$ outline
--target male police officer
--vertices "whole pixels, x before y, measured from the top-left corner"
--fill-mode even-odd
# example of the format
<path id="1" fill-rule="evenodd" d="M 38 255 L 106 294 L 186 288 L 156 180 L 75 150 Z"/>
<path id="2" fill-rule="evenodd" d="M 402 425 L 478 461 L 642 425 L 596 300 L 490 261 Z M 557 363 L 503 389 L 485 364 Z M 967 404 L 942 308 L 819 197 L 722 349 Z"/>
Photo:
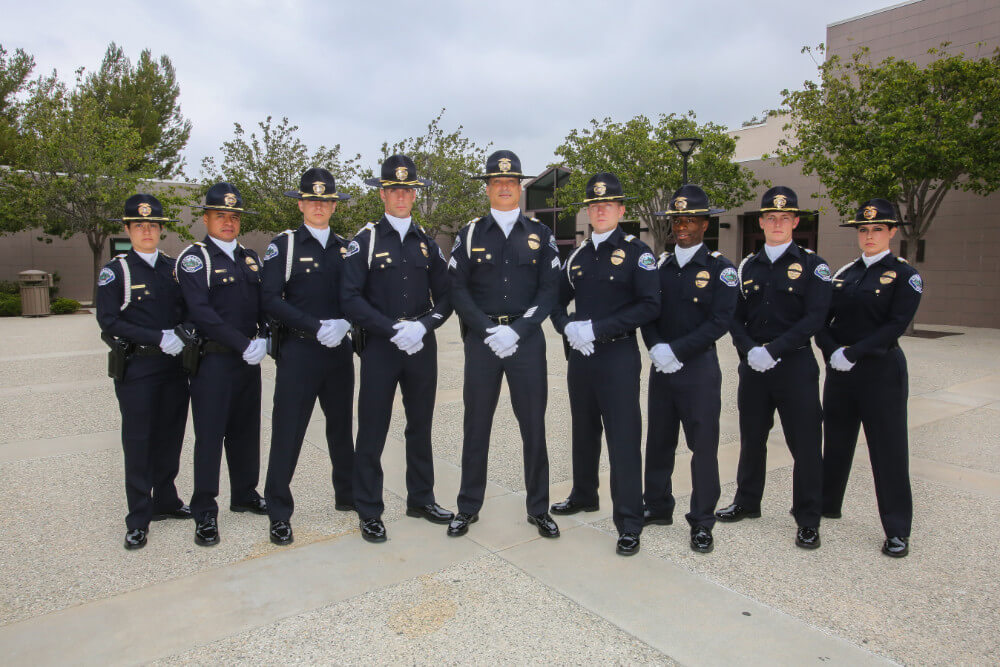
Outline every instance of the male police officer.
<path id="1" fill-rule="evenodd" d="M 168 518 L 190 519 L 191 511 L 178 497 L 175 484 L 188 410 L 188 384 L 178 356 L 184 346 L 173 330 L 183 319 L 184 307 L 179 288 L 173 278 L 175 260 L 157 250 L 163 222 L 177 222 L 164 217 L 161 203 L 152 195 L 138 194 L 126 200 L 123 221 L 133 249 L 117 256 L 101 270 L 98 280 L 97 319 L 108 341 L 114 345 L 112 354 L 124 368 L 113 369 L 115 390 L 121 412 L 127 506 L 125 549 L 139 549 L 146 545 L 149 522 Z"/>
<path id="2" fill-rule="evenodd" d="M 559 537 L 559 528 L 548 513 L 548 467 L 544 419 L 547 396 L 547 377 L 544 336 L 540 327 L 554 305 L 558 295 L 559 265 L 557 247 L 551 230 L 537 220 L 525 217 L 520 210 L 521 179 L 531 178 L 522 174 L 520 160 L 512 151 L 500 150 L 488 157 L 485 174 L 474 178 L 485 180 L 491 211 L 462 228 L 456 237 L 449 265 L 452 277 L 452 301 L 462 323 L 465 352 L 464 427 L 461 487 L 458 498 L 458 513 L 448 528 L 447 535 L 458 536 L 467 533 L 469 524 L 476 521 L 484 499 L 490 434 L 503 376 L 507 375 L 512 405 L 522 433 L 528 522 L 536 526 L 542 537 Z"/>
<path id="3" fill-rule="evenodd" d="M 691 470 L 693 490 L 687 520 L 691 529 L 690 547 L 695 551 L 705 553 L 713 550 L 714 512 L 720 493 L 717 455 L 721 406 L 721 372 L 716 351 L 716 341 L 727 332 L 737 299 L 737 270 L 720 252 L 709 252 L 703 241 L 711 217 L 724 211 L 710 207 L 707 195 L 698 185 L 684 185 L 674 193 L 667 211 L 659 215 L 668 216 L 676 245 L 674 253 L 664 252 L 659 261 L 661 304 L 659 318 L 641 328 L 654 368 L 649 380 L 644 500 L 644 524 L 670 525 L 675 504 L 671 481 L 680 427 L 683 423 L 688 448 L 692 451 Z"/>
<path id="4" fill-rule="evenodd" d="M 641 361 L 634 330 L 657 317 L 660 299 L 655 257 L 644 243 L 620 230 L 618 224 L 625 212 L 623 189 L 616 175 L 598 172 L 588 180 L 585 200 L 593 232 L 591 238 L 583 242 L 567 259 L 561 276 L 559 303 L 553 311 L 552 321 L 571 347 L 567 377 L 572 419 L 573 485 L 569 498 L 550 507 L 556 515 L 598 510 L 598 472 L 602 430 L 606 430 L 611 472 L 611 490 L 614 522 L 619 532 L 617 553 L 628 556 L 638 553 L 643 523 L 641 441 L 641 413 L 639 403 L 639 381 Z M 577 311 L 570 316 L 565 307 L 575 298 Z"/>
<path id="5" fill-rule="evenodd" d="M 738 270 L 741 293 L 731 327 L 732 340 L 740 356 L 738 399 L 741 445 L 737 477 L 738 488 L 732 505 L 715 513 L 718 519 L 729 522 L 759 517 L 766 472 L 766 442 L 777 408 L 786 440 L 794 460 L 792 513 L 798 525 L 795 544 L 812 550 L 820 546 L 819 528 L 822 496 L 821 425 L 822 415 L 818 384 L 819 371 L 809 340 L 822 327 L 831 301 L 831 271 L 818 255 L 792 242 L 792 235 L 799 222 L 797 196 L 790 188 L 779 186 L 770 189 L 762 196 L 760 224 L 765 236 L 765 248 L 744 258 Z"/>
<path id="6" fill-rule="evenodd" d="M 283 546 L 294 541 L 290 521 L 294 506 L 290 485 L 317 396 L 324 414 L 336 508 L 345 512 L 354 508 L 351 488 L 353 465 L 353 438 L 352 429 L 354 372 L 350 340 L 345 338 L 350 327 L 341 310 L 339 300 L 340 277 L 347 241 L 330 230 L 329 221 L 338 203 L 351 197 L 337 191 L 334 177 L 327 169 L 311 168 L 302 173 L 298 190 L 284 193 L 297 199 L 304 223 L 295 231 L 287 230 L 275 237 L 264 253 L 262 275 L 263 306 L 272 321 L 279 323 L 280 332 L 272 331 L 272 343 L 280 337 L 273 408 L 271 447 L 264 495 L 271 520 L 270 541 Z"/>
<path id="7" fill-rule="evenodd" d="M 195 435 L 194 486 L 191 509 L 196 521 L 195 542 L 202 546 L 213 546 L 220 540 L 217 522 L 219 474 L 223 446 L 226 452 L 231 488 L 230 510 L 237 512 L 267 513 L 266 503 L 255 489 L 259 479 L 261 375 L 259 365 L 266 354 L 267 340 L 256 336 L 264 327 L 260 292 L 260 263 L 257 254 L 237 243 L 242 214 L 246 213 L 240 194 L 232 184 L 222 182 L 211 186 L 206 195 L 203 219 L 207 232 L 205 239 L 186 248 L 179 257 L 175 274 L 183 292 L 190 319 L 203 339 L 201 365 L 190 381 Z"/>
<path id="8" fill-rule="evenodd" d="M 454 515 L 435 503 L 431 435 L 437 376 L 437 346 L 433 332 L 451 313 L 449 294 L 450 283 L 446 262 L 435 241 L 410 219 L 417 189 L 430 183 L 417 177 L 414 161 L 404 155 L 392 155 L 383 162 L 380 177 L 366 180 L 366 184 L 379 187 L 386 214 L 377 222 L 367 224 L 348 245 L 341 286 L 341 307 L 349 320 L 364 331 L 365 344 L 361 356 L 360 386 L 353 491 L 363 539 L 372 542 L 386 541 L 386 531 L 381 516 L 384 509 L 381 458 L 391 418 L 396 386 L 400 385 L 406 417 L 407 515 L 424 518 L 435 523 L 449 523 Z"/>

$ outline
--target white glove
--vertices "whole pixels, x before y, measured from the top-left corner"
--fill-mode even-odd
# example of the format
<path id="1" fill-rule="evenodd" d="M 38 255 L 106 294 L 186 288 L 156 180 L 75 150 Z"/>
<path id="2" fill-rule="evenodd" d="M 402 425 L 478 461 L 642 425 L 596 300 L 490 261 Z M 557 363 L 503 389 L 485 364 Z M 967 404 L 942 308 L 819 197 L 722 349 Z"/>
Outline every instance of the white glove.
<path id="1" fill-rule="evenodd" d="M 321 327 L 317 334 L 317 341 L 324 345 L 331 348 L 336 347 L 340 344 L 350 329 L 350 324 L 347 320 L 341 319 L 331 319 L 329 320 L 321 320 Z"/>
<path id="2" fill-rule="evenodd" d="M 579 351 L 582 351 L 583 346 L 594 343 L 594 337 L 592 323 L 589 321 L 574 321 L 566 325 L 564 332 L 571 346 Z M 591 346 L 591 352 L 593 352 L 593 347 Z"/>
<path id="3" fill-rule="evenodd" d="M 183 350 L 184 344 L 178 336 L 171 330 L 162 330 L 163 334 L 160 341 L 159 346 L 164 353 L 171 356 L 176 356 Z"/>
<path id="4" fill-rule="evenodd" d="M 505 354 L 511 347 L 515 347 L 520 336 L 509 325 L 499 325 L 486 329 L 486 332 L 492 334 L 483 340 L 499 358 L 504 358 L 510 354 Z"/>
<path id="5" fill-rule="evenodd" d="M 413 321 L 402 321 L 392 325 L 399 333 L 389 340 L 401 350 L 411 354 L 408 350 L 413 347 L 419 342 L 421 342 L 423 337 L 426 333 L 426 328 L 422 323 Z"/>
<path id="6" fill-rule="evenodd" d="M 840 347 L 831 355 L 830 362 L 830 366 L 835 370 L 843 372 L 849 371 L 854 367 L 855 363 L 847 360 L 844 354 L 845 347 Z"/>
<path id="7" fill-rule="evenodd" d="M 575 349 L 585 356 L 590 356 L 594 351 L 594 345 L 592 342 L 583 344 L 579 347 L 573 348 Z"/>
<path id="8" fill-rule="evenodd" d="M 519 346 L 515 343 L 511 347 L 496 353 L 498 358 L 502 359 L 506 358 L 515 354 Z"/>
<path id="9" fill-rule="evenodd" d="M 659 343 L 649 349 L 649 356 L 655 366 L 659 367 L 666 366 L 672 361 L 676 361 L 676 357 L 673 352 L 669 344 L 663 343 Z"/>
<path id="10" fill-rule="evenodd" d="M 422 340 L 418 340 L 416 343 L 409 347 L 403 348 L 399 348 L 403 351 L 408 355 L 412 355 L 420 351 L 424 346 Z"/>
<path id="11" fill-rule="evenodd" d="M 657 372 L 660 372 L 666 374 L 670 374 L 678 371 L 683 367 L 683 363 L 675 358 L 665 364 L 661 365 L 654 362 L 654 366 Z"/>
<path id="12" fill-rule="evenodd" d="M 758 346 L 751 349 L 747 356 L 748 363 L 752 369 L 758 372 L 764 372 L 771 369 L 777 365 L 777 361 L 773 359 L 764 346 Z"/>
<path id="13" fill-rule="evenodd" d="M 595 336 L 591 319 L 581 323 L 581 324 L 576 333 L 583 343 L 593 343 L 596 337 Z"/>
<path id="14" fill-rule="evenodd" d="M 249 365 L 258 365 L 265 357 L 267 353 L 267 339 L 255 338 L 250 343 L 244 351 L 242 356 L 245 362 Z"/>

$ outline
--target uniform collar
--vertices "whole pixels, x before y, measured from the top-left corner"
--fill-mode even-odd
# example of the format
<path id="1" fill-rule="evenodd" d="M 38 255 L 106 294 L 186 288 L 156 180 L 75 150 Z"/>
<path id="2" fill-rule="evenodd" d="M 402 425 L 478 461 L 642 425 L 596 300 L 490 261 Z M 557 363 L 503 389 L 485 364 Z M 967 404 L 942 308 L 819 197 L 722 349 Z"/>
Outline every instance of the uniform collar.
<path id="1" fill-rule="evenodd" d="M 206 235 L 203 241 L 204 246 L 208 249 L 211 254 L 228 256 L 224 250 L 216 243 L 210 235 Z M 234 257 L 245 249 L 237 240 L 234 250 Z"/>
<path id="2" fill-rule="evenodd" d="M 499 223 L 493 218 L 492 213 L 488 213 L 480 219 L 486 229 L 492 226 L 499 226 Z M 514 223 L 515 227 L 519 224 L 523 226 L 526 220 L 524 213 L 520 212 Z"/>
<path id="3" fill-rule="evenodd" d="M 709 250 L 703 241 L 701 245 L 697 250 L 685 266 L 695 263 L 702 265 L 707 265 L 707 258 L 709 254 Z M 679 263 L 677 260 L 676 247 L 674 252 L 670 254 L 667 261 L 671 261 L 679 267 Z"/>
<path id="4" fill-rule="evenodd" d="M 385 216 L 383 215 L 376 226 L 378 229 L 380 236 L 385 236 L 391 234 L 398 234 L 395 229 Z M 406 233 L 407 235 L 411 233 L 419 237 L 420 235 L 419 228 L 411 218 L 411 223 Z"/>
<path id="5" fill-rule="evenodd" d="M 783 254 L 778 259 L 779 261 L 787 257 L 793 256 L 802 260 L 803 252 L 799 246 L 793 240 L 792 242 Z M 770 263 L 769 259 L 763 246 L 756 254 L 754 257 L 756 259 Z"/>
<path id="6" fill-rule="evenodd" d="M 619 224 L 612 231 L 607 238 L 601 241 L 600 245 L 604 245 L 607 244 L 619 248 L 627 244 L 625 240 L 625 235 Z"/>

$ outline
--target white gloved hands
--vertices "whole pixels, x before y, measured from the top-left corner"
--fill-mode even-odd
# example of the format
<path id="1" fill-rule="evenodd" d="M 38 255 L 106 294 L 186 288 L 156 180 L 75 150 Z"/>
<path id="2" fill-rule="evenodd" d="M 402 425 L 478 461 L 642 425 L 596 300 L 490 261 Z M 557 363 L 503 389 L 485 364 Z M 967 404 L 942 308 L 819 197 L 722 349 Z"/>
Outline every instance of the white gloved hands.
<path id="1" fill-rule="evenodd" d="M 347 320 L 341 319 L 332 319 L 328 320 L 321 320 L 321 325 L 320 329 L 317 333 L 317 340 L 323 345 L 330 348 L 337 347 L 342 341 L 350 329 L 350 324 Z"/>
<path id="2" fill-rule="evenodd" d="M 184 347 L 183 341 L 171 330 L 162 330 L 162 337 L 159 346 L 164 353 L 171 356 L 175 356 L 181 353 Z"/>
<path id="3" fill-rule="evenodd" d="M 249 365 L 259 365 L 266 355 L 268 343 L 267 339 L 261 338 L 254 338 L 244 351 L 242 356 L 245 362 Z"/>
<path id="4" fill-rule="evenodd" d="M 845 357 L 844 353 L 845 347 L 840 347 L 830 356 L 830 366 L 835 370 L 843 372 L 850 371 L 854 366 L 856 362 L 851 362 Z"/>
<path id="5" fill-rule="evenodd" d="M 773 368 L 777 365 L 777 361 L 773 359 L 767 350 L 764 346 L 758 346 L 751 349 L 747 356 L 748 363 L 752 369 L 758 372 L 764 372 Z"/>
<path id="6" fill-rule="evenodd" d="M 586 321 L 575 321 L 568 323 L 564 329 L 564 332 L 571 347 L 589 356 L 594 351 L 593 344 L 595 339 L 592 322 L 588 320 Z M 586 353 L 585 349 L 590 349 Z"/>
<path id="7" fill-rule="evenodd" d="M 681 369 L 683 365 L 675 356 L 669 344 L 659 343 L 650 348 L 649 355 L 657 372 L 668 374 L 673 373 Z"/>
<path id="8" fill-rule="evenodd" d="M 519 335 L 509 325 L 499 325 L 486 329 L 486 333 L 493 334 L 487 337 L 483 340 L 499 358 L 505 358 L 512 355 L 516 351 Z"/>
<path id="9" fill-rule="evenodd" d="M 402 321 L 392 325 L 398 332 L 390 341 L 403 351 L 411 355 L 423 348 L 422 338 L 426 333 L 426 328 L 422 323 L 413 321 Z"/>

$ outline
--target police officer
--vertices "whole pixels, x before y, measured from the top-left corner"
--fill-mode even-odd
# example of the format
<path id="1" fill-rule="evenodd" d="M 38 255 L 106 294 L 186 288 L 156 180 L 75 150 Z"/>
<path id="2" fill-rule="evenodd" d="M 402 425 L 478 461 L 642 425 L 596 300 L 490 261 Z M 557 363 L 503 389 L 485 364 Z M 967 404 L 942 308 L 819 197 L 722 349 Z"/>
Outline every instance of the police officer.
<path id="1" fill-rule="evenodd" d="M 649 379 L 644 497 L 644 524 L 671 525 L 675 503 L 671 481 L 680 425 L 684 427 L 687 445 L 692 452 L 691 468 L 692 492 L 687 520 L 691 530 L 690 547 L 697 552 L 707 553 L 714 549 L 712 531 L 720 489 L 718 466 L 719 424 L 721 409 L 721 374 L 715 342 L 727 332 L 737 300 L 737 270 L 720 252 L 710 252 L 703 242 L 711 217 L 724 211 L 710 207 L 707 193 L 698 185 L 684 185 L 674 193 L 667 211 L 659 215 L 668 216 L 676 245 L 674 253 L 664 252 L 658 263 L 661 299 L 660 317 L 641 328 L 653 365 Z"/>
<path id="2" fill-rule="evenodd" d="M 281 339 L 276 361 L 277 368 L 272 417 L 272 439 L 264 494 L 271 521 L 270 540 L 278 546 L 294 542 L 290 520 L 294 506 L 290 485 L 317 396 L 324 414 L 336 509 L 343 511 L 353 510 L 352 480 L 353 468 L 353 437 L 352 428 L 354 372 L 350 339 L 345 337 L 351 327 L 341 312 L 339 296 L 341 269 L 348 242 L 330 229 L 329 221 L 338 203 L 351 197 L 337 191 L 334 177 L 327 169 L 311 168 L 302 173 L 298 190 L 284 193 L 297 200 L 304 222 L 297 230 L 287 230 L 274 238 L 263 256 L 262 287 L 264 309 L 272 321 L 272 342 Z"/>
<path id="3" fill-rule="evenodd" d="M 839 518 L 860 425 L 864 425 L 880 515 L 886 538 L 881 551 L 891 557 L 907 556 L 912 518 L 912 499 L 908 470 L 907 408 L 908 378 L 906 359 L 897 341 L 912 320 L 919 305 L 923 287 L 919 273 L 904 260 L 893 255 L 888 246 L 900 222 L 890 201 L 878 198 L 863 203 L 853 220 L 840 226 L 856 228 L 862 256 L 841 268 L 833 277 L 833 299 L 825 325 L 815 337 L 828 363 L 824 393 L 823 517 Z"/>
<path id="4" fill-rule="evenodd" d="M 593 232 L 568 258 L 561 273 L 559 301 L 552 314 L 553 323 L 571 347 L 567 375 L 572 424 L 573 487 L 568 499 L 550 506 L 554 515 L 598 510 L 598 472 L 602 430 L 606 430 L 611 472 L 611 491 L 614 521 L 618 530 L 617 553 L 627 556 L 638 552 L 643 523 L 641 441 L 641 412 L 639 402 L 639 378 L 642 364 L 634 330 L 658 317 L 660 303 L 659 282 L 656 271 L 656 259 L 648 247 L 634 236 L 625 234 L 618 225 L 625 212 L 623 188 L 614 174 L 605 172 L 592 175 L 586 186 L 585 203 Z M 567 304 L 575 299 L 576 313 L 567 313 Z"/>
<path id="5" fill-rule="evenodd" d="M 107 340 L 120 350 L 123 358 L 128 355 L 123 374 L 113 382 L 121 413 L 127 507 L 125 549 L 139 549 L 146 545 L 149 522 L 169 518 L 190 519 L 191 511 L 179 498 L 174 482 L 177 474 L 188 409 L 188 384 L 178 356 L 184 346 L 173 330 L 183 320 L 184 306 L 179 288 L 173 278 L 175 260 L 157 249 L 163 222 L 177 222 L 164 217 L 161 202 L 151 195 L 137 194 L 125 201 L 124 226 L 132 245 L 132 250 L 117 256 L 102 269 L 99 275 L 96 306 L 98 322 Z"/>
<path id="6" fill-rule="evenodd" d="M 190 245 L 179 256 L 175 273 L 188 308 L 189 317 L 203 340 L 200 367 L 190 381 L 195 437 L 194 468 L 194 492 L 190 507 L 196 521 L 195 542 L 202 546 L 213 546 L 220 541 L 217 521 L 220 462 L 224 446 L 229 471 L 231 491 L 230 511 L 267 514 L 266 503 L 256 490 L 259 477 L 261 376 L 259 364 L 266 354 L 267 340 L 257 334 L 264 331 L 261 297 L 260 262 L 256 252 L 244 247 L 237 241 L 244 209 L 241 195 L 233 185 L 223 182 L 211 186 L 206 195 L 203 220 L 208 232 L 204 240 Z"/>
<path id="7" fill-rule="evenodd" d="M 524 216 L 520 210 L 521 179 L 530 178 L 522 173 L 520 160 L 512 151 L 499 150 L 488 157 L 485 174 L 473 177 L 485 181 L 491 209 L 489 215 L 473 220 L 457 233 L 449 264 L 452 281 L 451 299 L 461 320 L 465 350 L 464 431 L 461 486 L 458 498 L 458 513 L 446 531 L 451 537 L 466 534 L 469 524 L 476 521 L 484 500 L 490 434 L 503 376 L 507 377 L 513 409 L 522 434 L 525 475 L 527 519 L 543 537 L 559 537 L 559 529 L 547 511 L 549 481 L 544 419 L 547 397 L 547 374 L 544 337 L 540 324 L 547 318 L 558 297 L 559 265 L 557 246 L 551 230 L 536 219 Z"/>
<path id="8" fill-rule="evenodd" d="M 718 519 L 730 522 L 759 517 L 766 473 L 766 442 L 777 408 L 785 438 L 794 460 L 792 513 L 798 525 L 795 544 L 808 550 L 820 547 L 819 532 L 822 476 L 821 447 L 821 411 L 818 382 L 819 371 L 809 339 L 821 328 L 831 300 L 831 270 L 817 254 L 794 243 L 791 237 L 800 220 L 797 196 L 789 187 L 775 186 L 763 194 L 759 222 L 765 237 L 765 247 L 742 260 L 738 272 L 741 290 L 730 332 L 740 357 L 738 398 L 741 444 L 734 503 L 716 513 Z"/>
<path id="9" fill-rule="evenodd" d="M 367 185 L 379 187 L 385 213 L 379 221 L 367 224 L 348 245 L 341 286 L 341 306 L 349 321 L 364 330 L 365 343 L 361 356 L 360 383 L 353 491 L 363 539 L 372 542 L 386 541 L 386 531 L 381 516 L 384 509 L 381 458 L 387 436 L 396 388 L 399 384 L 406 416 L 407 515 L 447 525 L 455 515 L 435 503 L 431 435 L 437 376 L 437 346 L 433 331 L 451 314 L 447 262 L 434 240 L 412 221 L 411 214 L 418 189 L 430 183 L 418 177 L 413 161 L 405 155 L 392 155 L 382 163 L 380 177 L 365 180 Z"/>

